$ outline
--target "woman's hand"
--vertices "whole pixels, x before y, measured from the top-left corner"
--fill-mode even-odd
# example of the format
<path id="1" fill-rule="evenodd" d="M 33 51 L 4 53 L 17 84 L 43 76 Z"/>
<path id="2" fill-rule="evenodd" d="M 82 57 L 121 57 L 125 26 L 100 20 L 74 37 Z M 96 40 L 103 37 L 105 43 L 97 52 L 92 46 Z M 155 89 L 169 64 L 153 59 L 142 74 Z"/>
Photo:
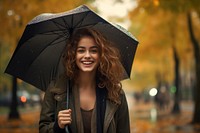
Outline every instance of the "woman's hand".
<path id="1" fill-rule="evenodd" d="M 63 129 L 65 126 L 66 125 L 71 124 L 72 119 L 71 118 L 71 111 L 72 113 L 71 109 L 67 109 L 69 110 L 63 110 L 59 111 L 58 116 L 58 123 L 59 127 Z"/>

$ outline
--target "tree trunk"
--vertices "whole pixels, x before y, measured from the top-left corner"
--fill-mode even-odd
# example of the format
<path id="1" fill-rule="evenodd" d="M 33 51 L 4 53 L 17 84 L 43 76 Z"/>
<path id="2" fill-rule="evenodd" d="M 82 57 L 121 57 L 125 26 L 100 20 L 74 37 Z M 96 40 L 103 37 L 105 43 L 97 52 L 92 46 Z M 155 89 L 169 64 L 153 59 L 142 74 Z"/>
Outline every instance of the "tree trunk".
<path id="1" fill-rule="evenodd" d="M 180 63 L 176 50 L 174 46 L 173 47 L 174 62 L 175 64 L 175 85 L 176 89 L 174 97 L 174 105 L 172 111 L 173 114 L 179 114 L 180 112 L 180 104 L 179 106 L 180 102 L 180 97 L 179 93 L 180 95 L 179 90 L 180 92 L 179 83 L 179 68 L 180 64 L 179 61 Z"/>
<path id="2" fill-rule="evenodd" d="M 12 84 L 13 85 L 12 90 L 12 98 L 10 108 L 9 119 L 19 119 L 20 118 L 19 113 L 17 108 L 18 106 L 17 91 L 17 78 L 15 77 L 13 77 Z"/>
<path id="3" fill-rule="evenodd" d="M 188 25 L 190 37 L 192 42 L 194 54 L 195 64 L 196 62 L 195 66 L 196 76 L 195 74 L 196 78 L 196 81 L 194 87 L 194 102 L 195 106 L 194 109 L 194 113 L 192 122 L 195 123 L 200 123 L 200 96 L 199 98 L 200 90 L 200 50 L 198 42 L 196 38 L 195 37 L 194 32 L 192 26 L 192 24 L 191 13 L 188 13 L 187 17 L 188 21 Z"/>

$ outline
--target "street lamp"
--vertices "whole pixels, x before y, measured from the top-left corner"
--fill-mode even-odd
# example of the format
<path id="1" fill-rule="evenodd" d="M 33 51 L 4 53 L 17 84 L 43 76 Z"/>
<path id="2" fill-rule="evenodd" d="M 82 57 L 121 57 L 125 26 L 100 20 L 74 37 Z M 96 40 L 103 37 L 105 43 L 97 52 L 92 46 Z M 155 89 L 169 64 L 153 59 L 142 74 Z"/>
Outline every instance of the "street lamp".
<path id="1" fill-rule="evenodd" d="M 157 111 L 154 106 L 152 109 L 151 107 L 150 113 L 151 121 L 154 122 L 157 120 Z M 159 91 L 155 88 L 151 88 L 149 92 L 149 95 L 152 97 L 156 96 L 158 92 Z"/>
<path id="2" fill-rule="evenodd" d="M 156 95 L 158 92 L 156 88 L 152 88 L 151 90 L 150 88 L 149 95 L 153 97 L 156 96 Z"/>

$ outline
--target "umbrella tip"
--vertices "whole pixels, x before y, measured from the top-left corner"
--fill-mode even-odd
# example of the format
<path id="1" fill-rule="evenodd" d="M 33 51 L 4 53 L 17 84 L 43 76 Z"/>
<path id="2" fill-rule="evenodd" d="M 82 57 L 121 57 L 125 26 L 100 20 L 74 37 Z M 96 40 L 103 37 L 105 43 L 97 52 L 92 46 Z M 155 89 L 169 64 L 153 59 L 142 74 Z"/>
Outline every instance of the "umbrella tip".
<path id="1" fill-rule="evenodd" d="M 85 4 L 82 5 L 78 7 L 81 9 L 86 10 L 90 10 L 88 6 Z"/>
<path id="2" fill-rule="evenodd" d="M 82 7 L 87 8 L 89 7 L 85 4 L 84 4 L 79 7 Z"/>

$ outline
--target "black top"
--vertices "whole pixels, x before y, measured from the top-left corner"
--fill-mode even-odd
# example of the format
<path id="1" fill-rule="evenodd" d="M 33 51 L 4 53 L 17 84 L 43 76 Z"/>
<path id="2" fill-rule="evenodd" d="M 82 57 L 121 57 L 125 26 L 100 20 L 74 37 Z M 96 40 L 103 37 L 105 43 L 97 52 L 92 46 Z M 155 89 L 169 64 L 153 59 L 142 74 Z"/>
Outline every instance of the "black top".
<path id="1" fill-rule="evenodd" d="M 89 110 L 87 110 L 81 109 L 82 119 L 83 121 L 84 133 L 91 133 L 91 120 L 93 109 Z"/>

